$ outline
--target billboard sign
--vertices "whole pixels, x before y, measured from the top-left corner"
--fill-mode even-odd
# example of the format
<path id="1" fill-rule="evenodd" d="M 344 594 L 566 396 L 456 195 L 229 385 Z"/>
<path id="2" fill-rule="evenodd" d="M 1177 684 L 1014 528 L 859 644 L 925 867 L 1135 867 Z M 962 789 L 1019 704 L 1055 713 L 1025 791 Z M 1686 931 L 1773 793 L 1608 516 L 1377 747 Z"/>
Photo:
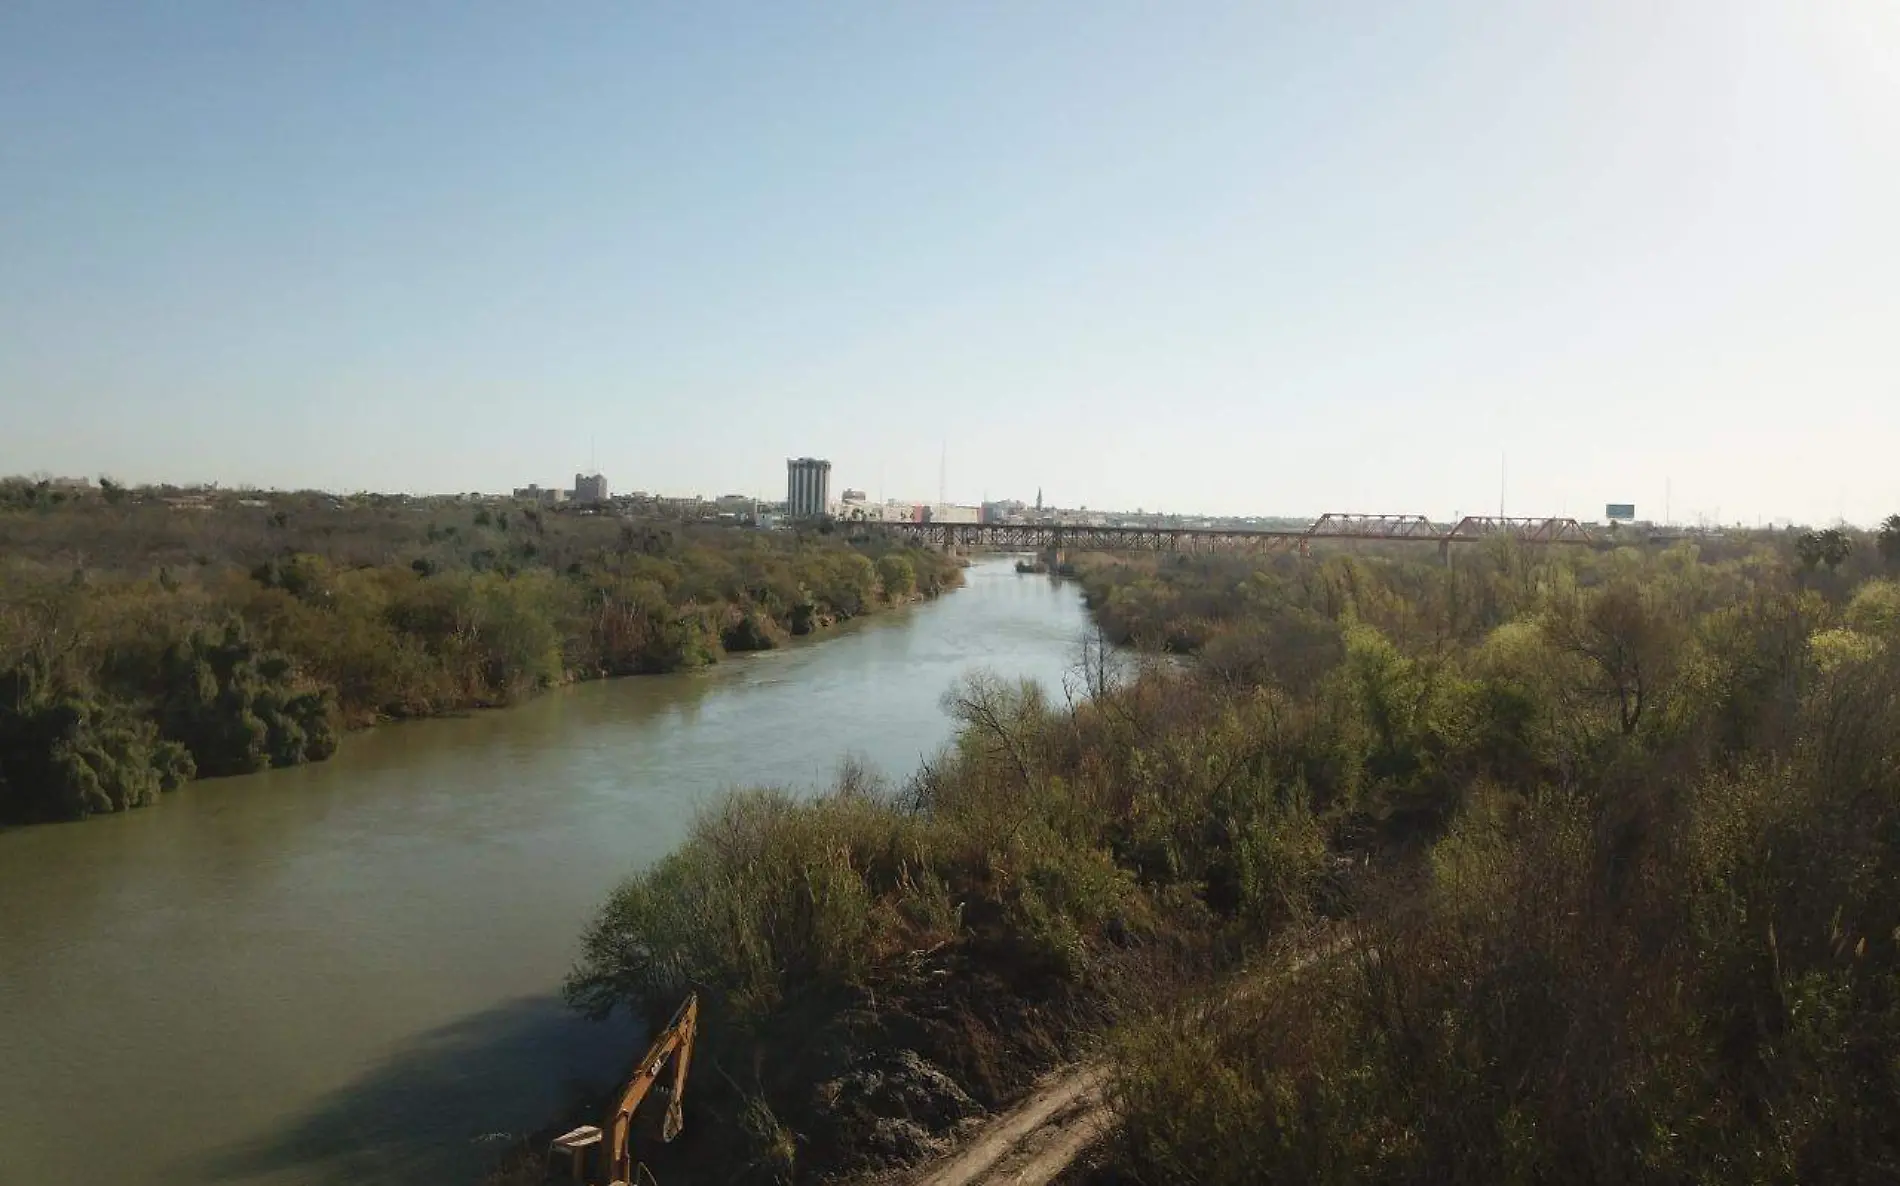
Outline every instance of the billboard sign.
<path id="1" fill-rule="evenodd" d="M 1635 520 L 1635 504 L 1613 504 L 1606 504 L 1605 517 L 1610 522 L 1629 522 Z"/>

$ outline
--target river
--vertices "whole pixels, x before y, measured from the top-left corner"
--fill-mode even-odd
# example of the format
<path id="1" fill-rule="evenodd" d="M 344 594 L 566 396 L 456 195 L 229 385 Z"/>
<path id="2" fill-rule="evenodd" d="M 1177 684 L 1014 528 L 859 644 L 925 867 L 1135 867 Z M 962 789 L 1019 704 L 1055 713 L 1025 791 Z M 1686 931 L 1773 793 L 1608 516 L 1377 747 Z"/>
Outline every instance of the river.
<path id="1" fill-rule="evenodd" d="M 733 659 L 705 672 L 582 684 L 505 711 L 392 726 L 351 736 L 329 763 L 190 785 L 153 808 L 91 821 L 0 832 L 0 1185 L 402 1183 L 469 1181 L 499 1139 L 544 1122 L 571 1093 L 614 1076 L 639 1038 L 627 1024 L 590 1025 L 567 1014 L 556 994 L 582 929 L 613 884 L 676 846 L 700 803 L 734 785 L 820 786 L 850 752 L 897 779 L 950 736 L 941 694 L 973 668 L 1038 679 L 1059 692 L 1087 621 L 1076 590 L 989 560 L 970 569 L 967 587 L 937 601 L 863 620 L 780 651 Z"/>

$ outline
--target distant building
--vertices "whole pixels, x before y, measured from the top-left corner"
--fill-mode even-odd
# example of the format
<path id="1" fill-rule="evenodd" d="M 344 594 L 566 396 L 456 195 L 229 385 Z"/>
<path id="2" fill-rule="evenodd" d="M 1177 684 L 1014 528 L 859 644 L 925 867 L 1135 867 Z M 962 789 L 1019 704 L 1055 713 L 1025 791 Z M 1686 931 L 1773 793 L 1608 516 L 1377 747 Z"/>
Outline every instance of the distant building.
<path id="1" fill-rule="evenodd" d="M 598 473 L 590 476 L 577 473 L 575 477 L 571 500 L 578 503 L 602 503 L 608 501 L 609 497 L 608 483 L 604 476 Z"/>
<path id="2" fill-rule="evenodd" d="M 514 489 L 512 495 L 517 500 L 548 504 L 558 503 L 566 496 L 566 492 L 558 489 L 543 488 L 531 482 L 528 486 Z"/>
<path id="3" fill-rule="evenodd" d="M 963 524 L 974 524 L 986 521 L 981 506 L 967 506 L 948 504 L 938 504 L 924 507 L 924 521 L 938 523 Z"/>
<path id="4" fill-rule="evenodd" d="M 837 518 L 852 522 L 908 522 L 921 521 L 923 509 L 915 504 L 893 501 L 878 503 L 840 500 L 837 510 Z"/>
<path id="5" fill-rule="evenodd" d="M 829 508 L 829 483 L 831 464 L 828 460 L 806 458 L 788 459 L 787 515 L 791 518 L 817 518 L 827 513 Z"/>
<path id="6" fill-rule="evenodd" d="M 840 497 L 840 501 L 848 503 L 864 503 L 868 500 L 865 491 L 849 488 L 845 488 Z"/>

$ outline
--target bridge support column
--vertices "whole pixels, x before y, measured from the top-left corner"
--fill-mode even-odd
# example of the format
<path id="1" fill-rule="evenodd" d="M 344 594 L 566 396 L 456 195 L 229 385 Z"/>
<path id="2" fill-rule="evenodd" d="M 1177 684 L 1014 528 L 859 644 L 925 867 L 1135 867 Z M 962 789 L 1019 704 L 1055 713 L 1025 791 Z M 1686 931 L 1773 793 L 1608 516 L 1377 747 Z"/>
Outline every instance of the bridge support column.
<path id="1" fill-rule="evenodd" d="M 1451 566 L 1450 551 L 1450 539 L 1440 539 L 1438 547 L 1441 563 L 1447 567 Z"/>

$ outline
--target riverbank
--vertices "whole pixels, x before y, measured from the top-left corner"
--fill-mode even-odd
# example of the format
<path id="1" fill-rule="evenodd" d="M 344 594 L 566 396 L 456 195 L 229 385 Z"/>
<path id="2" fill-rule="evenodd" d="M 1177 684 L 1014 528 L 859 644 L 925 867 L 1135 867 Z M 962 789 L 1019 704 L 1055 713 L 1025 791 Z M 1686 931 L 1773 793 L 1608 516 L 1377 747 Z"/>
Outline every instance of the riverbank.
<path id="1" fill-rule="evenodd" d="M 566 994 L 575 1006 L 598 1017 L 626 1007 L 647 1018 L 692 987 L 705 1003 L 704 1056 L 716 1065 L 757 1068 L 735 1083 L 702 1074 L 695 1082 L 694 1122 L 721 1135 L 690 1153 L 692 1177 L 724 1181 L 809 1179 L 915 1161 L 936 1152 L 957 1123 L 1001 1106 L 1119 1017 L 1146 984 L 1176 959 L 1201 959 L 1229 924 L 1271 929 L 1307 912 L 1325 870 L 1323 833 L 1301 804 L 1274 791 L 1241 740 L 1265 718 L 1230 719 L 1235 706 L 1212 688 L 1159 671 L 1118 678 L 1115 656 L 1099 655 L 1089 699 L 1071 706 L 1032 689 L 975 679 L 951 700 L 962 731 L 957 744 L 894 791 L 846 780 L 820 800 L 798 800 L 762 791 L 736 797 L 702 818 L 683 848 L 622 886 L 592 928 Z"/>
<path id="2" fill-rule="evenodd" d="M 172 507 L 93 500 L 0 515 L 0 824 L 72 819 L 142 807 L 191 780 L 325 760 L 345 729 L 519 703 L 546 688 L 579 681 L 696 668 L 951 589 L 962 580 L 959 561 L 935 552 L 830 536 L 547 514 L 533 507 L 334 507 L 326 499 L 288 509 L 228 508 L 182 514 Z"/>
<path id="3" fill-rule="evenodd" d="M 1484 549 L 1445 565 L 1382 556 L 1090 563 L 1083 578 L 1099 623 L 1195 659 L 1180 670 L 1119 671 L 1113 653 L 1092 649 L 1079 702 L 979 679 L 953 699 L 960 738 L 898 789 L 845 781 L 817 801 L 744 792 L 702 816 L 684 846 L 613 893 L 592 927 L 566 996 L 588 1015 L 663 1013 L 690 985 L 702 997 L 706 1058 L 746 1074 L 695 1079 L 695 1121 L 718 1138 L 664 1158 L 715 1181 L 802 1181 L 889 1170 L 936 1154 L 970 1119 L 1016 1100 L 1038 1070 L 1105 1042 L 1117 1129 L 1097 1166 L 1102 1180 L 1245 1182 L 1312 1177 L 1315 1166 L 1340 1165 L 1344 1181 L 1508 1178 L 1512 1166 L 1577 1167 L 1574 1180 L 1635 1179 L 1664 1164 L 1691 1182 L 1729 1177 L 1732 1147 L 1791 1181 L 1808 1165 L 1849 1180 L 1864 1157 L 1892 1158 L 1893 1085 L 1875 1069 L 1900 1056 L 1893 878 L 1844 871 L 1900 868 L 1887 819 L 1900 799 L 1900 584 L 1798 568 L 1772 539 L 1717 554 Z M 1347 920 L 1356 958 L 1326 961 L 1223 1010 L 1184 1015 L 1178 1005 L 1266 962 L 1288 937 L 1326 916 Z M 1614 1132 L 1595 1121 L 1614 1099 Z"/>

